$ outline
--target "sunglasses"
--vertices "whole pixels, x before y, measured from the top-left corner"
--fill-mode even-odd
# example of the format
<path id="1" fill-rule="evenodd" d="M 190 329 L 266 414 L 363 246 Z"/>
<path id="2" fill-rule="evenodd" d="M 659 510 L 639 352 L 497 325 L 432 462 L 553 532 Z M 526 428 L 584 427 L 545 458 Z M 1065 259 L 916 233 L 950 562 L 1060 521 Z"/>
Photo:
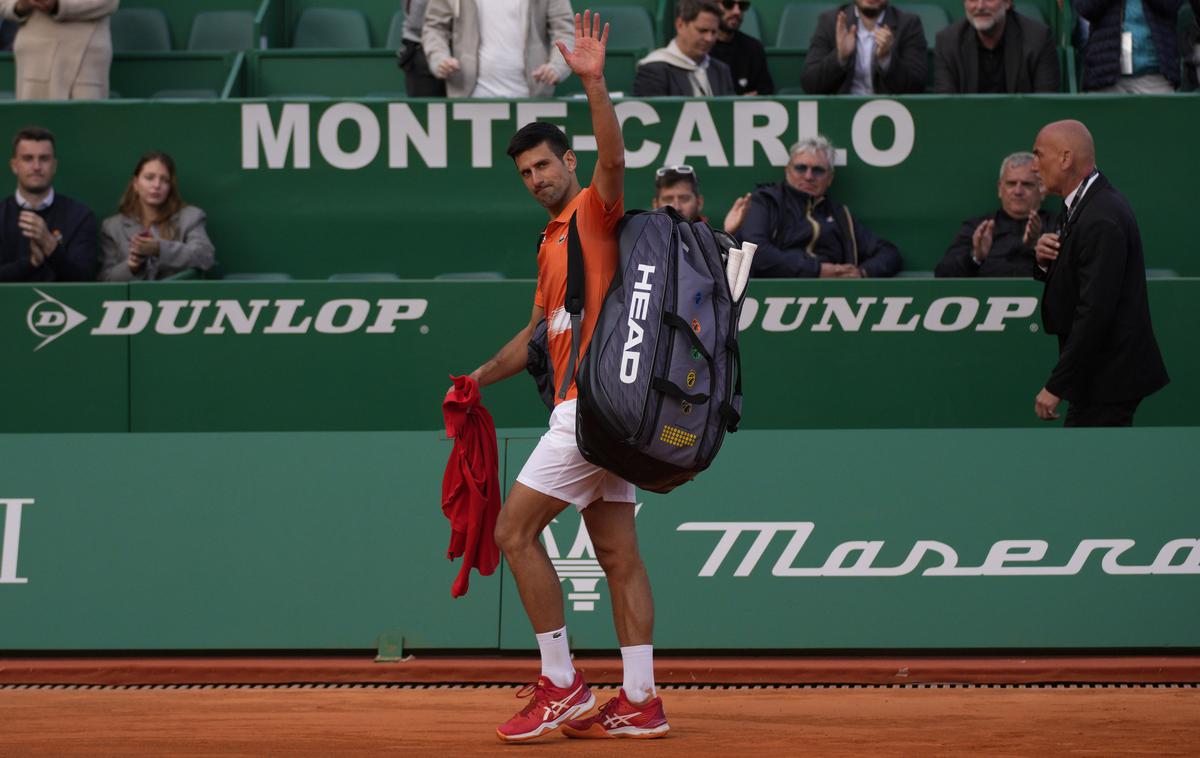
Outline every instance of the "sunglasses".
<path id="1" fill-rule="evenodd" d="M 799 163 L 797 164 L 789 164 L 789 169 L 800 175 L 810 174 L 815 178 L 820 178 L 826 175 L 829 171 L 826 167 L 819 165 L 811 165 Z"/>
<path id="2" fill-rule="evenodd" d="M 735 6 L 744 12 L 748 10 L 751 6 L 750 0 L 721 0 L 721 3 L 724 8 L 731 11 Z"/>
<path id="3" fill-rule="evenodd" d="M 656 177 L 663 177 L 669 173 L 684 174 L 694 174 L 694 169 L 692 166 L 685 164 L 674 165 L 664 166 L 656 170 Z"/>

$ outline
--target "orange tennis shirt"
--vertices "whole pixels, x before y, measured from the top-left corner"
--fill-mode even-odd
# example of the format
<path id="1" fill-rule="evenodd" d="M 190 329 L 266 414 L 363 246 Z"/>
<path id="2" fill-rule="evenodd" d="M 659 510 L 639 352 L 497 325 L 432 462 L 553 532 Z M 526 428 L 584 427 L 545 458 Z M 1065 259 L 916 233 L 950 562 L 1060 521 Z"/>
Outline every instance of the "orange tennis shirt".
<path id="1" fill-rule="evenodd" d="M 585 352 L 594 331 L 604 299 L 619 262 L 617 227 L 623 213 L 623 197 L 619 197 L 611 207 L 606 208 L 598 193 L 590 186 L 581 191 L 558 216 L 547 224 L 538 254 L 538 277 L 534 303 L 545 311 L 547 323 L 547 342 L 555 380 L 555 404 L 577 397 L 573 380 L 564 399 L 559 398 L 563 382 L 567 380 L 567 372 L 571 350 L 570 317 L 564 307 L 567 279 L 567 241 L 570 218 L 574 212 L 582 247 L 585 272 L 584 306 L 579 357 Z"/>

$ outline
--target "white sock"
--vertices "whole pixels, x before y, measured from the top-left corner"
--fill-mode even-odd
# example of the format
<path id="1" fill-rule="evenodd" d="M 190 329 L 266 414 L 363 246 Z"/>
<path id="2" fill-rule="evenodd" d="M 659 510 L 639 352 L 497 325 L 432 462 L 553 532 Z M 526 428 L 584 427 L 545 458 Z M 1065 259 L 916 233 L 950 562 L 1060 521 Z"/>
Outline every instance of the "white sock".
<path id="1" fill-rule="evenodd" d="M 574 681 L 575 671 L 571 658 L 566 627 L 560 629 L 534 635 L 537 640 L 541 656 L 541 675 L 549 679 L 554 686 L 562 688 L 568 686 Z"/>
<path id="2" fill-rule="evenodd" d="M 653 659 L 653 644 L 620 647 L 623 663 L 624 674 L 623 685 L 627 698 L 634 703 L 642 703 L 655 697 L 656 693 L 654 682 Z"/>

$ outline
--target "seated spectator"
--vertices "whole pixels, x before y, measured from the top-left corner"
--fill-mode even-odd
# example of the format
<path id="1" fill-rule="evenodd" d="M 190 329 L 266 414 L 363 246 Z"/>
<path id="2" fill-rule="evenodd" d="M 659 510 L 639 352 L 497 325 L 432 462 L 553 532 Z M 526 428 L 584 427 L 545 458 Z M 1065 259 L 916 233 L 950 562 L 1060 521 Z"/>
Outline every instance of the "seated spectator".
<path id="1" fill-rule="evenodd" d="M 404 0 L 404 18 L 401 47 L 397 52 L 399 66 L 405 73 L 406 94 L 410 97 L 446 97 L 446 86 L 444 81 L 434 76 L 429 67 L 422 45 L 421 37 L 428 0 Z"/>
<path id="2" fill-rule="evenodd" d="M 679 0 L 676 6 L 675 36 L 667 46 L 654 51 L 638 62 L 632 94 L 638 97 L 669 96 L 696 97 L 727 96 L 735 94 L 732 75 L 727 65 L 709 55 L 715 43 L 722 13 L 719 6 L 711 0 Z"/>
<path id="3" fill-rule="evenodd" d="M 214 264 L 214 250 L 205 229 L 206 215 L 200 208 L 185 204 L 180 195 L 174 161 L 165 152 L 151 151 L 142 156 L 121 199 L 118 214 L 104 220 L 101 231 L 101 246 L 104 258 L 100 279 L 110 281 L 149 280 L 165 278 L 191 268 L 207 270 Z"/>
<path id="4" fill-rule="evenodd" d="M 0 16 L 21 23 L 13 47 L 16 70 L 16 98 L 23 100 L 107 99 L 109 95 L 109 72 L 113 55 L 109 17 L 118 7 L 118 0 L 0 0 Z"/>
<path id="5" fill-rule="evenodd" d="M 1009 0 L 964 0 L 965 17 L 937 33 L 934 60 L 934 93 L 1007 93 L 1058 92 L 1060 88 L 1060 73 L 1057 50 L 1051 30 L 1045 24 L 1012 11 Z"/>
<path id="6" fill-rule="evenodd" d="M 95 215 L 85 205 L 55 191 L 53 183 L 57 168 L 54 135 L 47 130 L 37 127 L 29 127 L 19 130 L 13 139 L 13 156 L 9 166 L 17 178 L 17 190 L 0 205 L 0 281 L 11 282 L 94 281 L 98 262 Z"/>
<path id="7" fill-rule="evenodd" d="M 808 94 L 857 94 L 862 95 L 919 93 L 924 92 L 928 69 L 926 40 L 920 18 L 890 5 L 888 0 L 854 0 L 854 2 L 823 13 L 819 18 L 801 74 L 801 84 Z"/>
<path id="8" fill-rule="evenodd" d="M 574 44 L 574 18 L 568 0 L 429 0 L 421 35 L 422 47 L 429 67 L 437 78 L 445 80 L 447 96 L 454 98 L 520 98 L 553 96 L 555 85 L 569 75 L 570 69 L 553 44 L 560 41 L 569 47 Z"/>
<path id="9" fill-rule="evenodd" d="M 742 239 L 758 246 L 752 269 L 752 276 L 775 277 L 864 278 L 894 276 L 901 268 L 900 252 L 892 243 L 875 235 L 852 216 L 848 207 L 836 203 L 827 196 L 834 177 L 834 147 L 824 136 L 804 139 L 792 147 L 783 182 L 760 185 L 753 195 L 742 230 Z"/>
<path id="10" fill-rule="evenodd" d="M 1182 0 L 1071 0 L 1075 11 L 1089 23 L 1089 34 L 1083 50 L 1083 91 L 1140 94 L 1162 94 L 1174 92 L 1180 84 L 1180 54 L 1176 27 Z M 1123 49 L 1122 39 L 1124 34 L 1130 34 L 1131 50 L 1128 55 Z"/>
<path id="11" fill-rule="evenodd" d="M 936 277 L 1033 277 L 1036 270 L 1035 245 L 1043 229 L 1049 229 L 1050 216 L 1041 207 L 1043 196 L 1038 176 L 1033 170 L 1033 153 L 1019 152 L 1008 156 L 1002 163 L 998 185 L 998 194 L 1001 204 L 1001 210 L 966 220 L 934 271 Z"/>
<path id="12" fill-rule="evenodd" d="M 657 169 L 655 183 L 655 196 L 652 201 L 652 208 L 656 209 L 670 206 L 685 219 L 708 223 L 709 219 L 702 214 L 704 200 L 699 187 L 698 177 L 693 167 L 685 164 L 671 166 L 665 166 Z M 748 194 L 737 199 L 725 218 L 724 230 L 731 235 L 735 235 L 743 222 L 750 196 Z"/>
<path id="13" fill-rule="evenodd" d="M 716 42 L 711 51 L 711 56 L 730 67 L 736 94 L 745 96 L 770 95 L 776 91 L 768 66 L 764 47 L 760 41 L 740 31 L 744 12 L 750 8 L 750 0 L 720 0 L 724 11 L 718 29 Z"/>

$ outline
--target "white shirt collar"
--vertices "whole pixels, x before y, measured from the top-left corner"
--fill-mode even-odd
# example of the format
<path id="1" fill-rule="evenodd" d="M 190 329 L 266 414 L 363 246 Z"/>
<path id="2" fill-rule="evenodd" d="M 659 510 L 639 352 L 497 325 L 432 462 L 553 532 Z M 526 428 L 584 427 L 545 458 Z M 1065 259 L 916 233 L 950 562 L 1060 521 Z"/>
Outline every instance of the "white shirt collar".
<path id="1" fill-rule="evenodd" d="M 1081 198 L 1085 194 L 1087 190 L 1099 175 L 1098 170 L 1093 170 L 1072 192 L 1065 197 L 1064 202 L 1067 208 L 1073 208 L 1076 199 Z"/>
<path id="2" fill-rule="evenodd" d="M 35 207 L 28 201 L 24 197 L 18 188 L 15 192 L 14 195 L 18 207 L 28 210 L 40 211 L 45 209 L 53 204 L 55 197 L 55 193 L 52 187 L 48 193 L 39 205 Z"/>

